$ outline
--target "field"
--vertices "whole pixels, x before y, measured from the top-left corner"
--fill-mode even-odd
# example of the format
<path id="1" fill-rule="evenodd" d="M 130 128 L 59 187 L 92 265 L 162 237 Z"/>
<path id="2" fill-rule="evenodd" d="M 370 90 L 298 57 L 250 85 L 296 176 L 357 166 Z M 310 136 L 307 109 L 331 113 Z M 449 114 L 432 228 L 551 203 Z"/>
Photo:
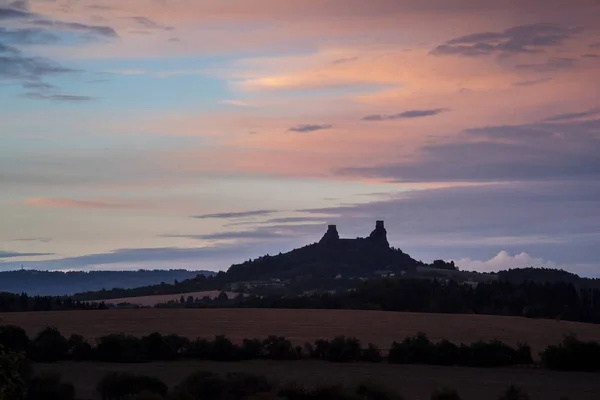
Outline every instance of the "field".
<path id="1" fill-rule="evenodd" d="M 193 371 L 206 370 L 223 373 L 228 372 L 244 372 L 264 375 L 284 382 L 293 380 L 305 385 L 324 384 L 336 384 L 355 385 L 360 382 L 368 380 L 393 389 L 403 394 L 407 400 L 429 399 L 432 391 L 437 388 L 451 387 L 457 389 L 464 400 L 477 400 L 496 399 L 511 384 L 516 384 L 528 392 L 533 400 L 558 400 L 563 396 L 573 400 L 594 400 L 599 398 L 600 382 L 596 373 L 562 373 L 545 370 L 527 369 L 496 369 L 378 364 L 338 364 L 315 361 L 297 361 L 285 362 L 263 361 L 250 361 L 233 363 L 211 362 L 184 362 L 137 364 L 61 363 L 54 365 L 37 365 L 36 370 L 48 370 L 58 372 L 64 377 L 75 384 L 78 396 L 84 399 L 97 399 L 95 388 L 97 381 L 109 371 L 129 371 L 158 377 L 171 386 L 175 385 Z"/>
<path id="2" fill-rule="evenodd" d="M 225 334 L 235 341 L 245 338 L 263 338 L 271 334 L 284 336 L 298 344 L 323 338 L 329 339 L 337 335 L 355 336 L 365 343 L 371 342 L 386 350 L 394 340 L 401 340 L 420 331 L 424 332 L 433 340 L 447 339 L 458 343 L 495 339 L 514 345 L 520 342 L 528 342 L 532 347 L 534 356 L 548 345 L 560 342 L 565 334 L 574 333 L 582 340 L 600 340 L 600 325 L 587 324 L 563 321 L 477 315 L 431 314 L 346 310 L 293 310 L 271 309 L 125 309 L 120 310 L 36 312 L 0 314 L 0 323 L 23 326 L 31 337 L 47 326 L 58 327 L 65 336 L 76 332 L 91 340 L 109 333 L 122 332 L 140 336 L 151 332 L 174 333 L 192 338 L 201 337 L 212 337 L 217 334 Z"/>
<path id="3" fill-rule="evenodd" d="M 205 291 L 181 294 L 173 294 L 149 296 L 133 297 L 104 300 L 105 304 L 111 304 L 116 305 L 120 303 L 129 303 L 144 306 L 153 306 L 160 303 L 166 303 L 170 301 L 179 301 L 182 294 L 186 300 L 190 295 L 194 298 L 202 298 L 206 296 L 210 297 L 212 299 L 217 298 L 222 291 Z M 234 292 L 226 292 L 229 298 L 234 298 L 239 294 Z"/>

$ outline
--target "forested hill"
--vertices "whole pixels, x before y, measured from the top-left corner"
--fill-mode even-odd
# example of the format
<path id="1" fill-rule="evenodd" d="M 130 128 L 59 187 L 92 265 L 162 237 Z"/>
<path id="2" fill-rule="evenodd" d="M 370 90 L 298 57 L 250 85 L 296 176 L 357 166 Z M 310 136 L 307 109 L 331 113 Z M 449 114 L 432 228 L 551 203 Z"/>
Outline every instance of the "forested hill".
<path id="1" fill-rule="evenodd" d="M 32 296 L 38 295 L 49 296 L 69 295 L 80 292 L 96 291 L 104 289 L 122 288 L 126 289 L 157 284 L 162 282 L 171 284 L 175 282 L 194 278 L 199 274 L 210 275 L 214 272 L 204 271 L 170 270 L 108 271 L 70 272 L 24 270 L 0 272 L 0 292 L 20 293 L 24 292 Z"/>
<path id="2" fill-rule="evenodd" d="M 416 267 L 426 265 L 397 249 L 390 247 L 387 238 L 387 234 L 382 221 L 378 221 L 375 228 L 368 237 L 352 239 L 341 239 L 335 225 L 330 225 L 326 233 L 320 241 L 286 253 L 273 256 L 265 256 L 239 264 L 233 265 L 227 272 L 228 278 L 233 281 L 261 280 L 274 278 L 289 279 L 301 276 L 309 276 L 323 278 L 333 278 L 338 275 L 358 277 L 365 276 L 371 276 L 377 271 L 388 271 L 395 273 L 402 271 L 414 271 Z"/>
<path id="3" fill-rule="evenodd" d="M 498 272 L 499 279 L 502 281 L 519 284 L 524 282 L 547 283 L 569 283 L 574 285 L 579 288 L 600 288 L 600 279 L 593 279 L 581 277 L 573 273 L 562 270 L 546 268 L 518 268 L 516 269 L 506 270 Z"/>
<path id="4" fill-rule="evenodd" d="M 407 254 L 390 246 L 383 221 L 377 221 L 374 229 L 368 237 L 351 239 L 340 238 L 335 225 L 330 225 L 320 241 L 288 252 L 275 255 L 267 255 L 239 264 L 232 265 L 227 272 L 220 272 L 211 278 L 199 277 L 182 281 L 175 285 L 155 285 L 126 290 L 99 291 L 95 293 L 79 293 L 75 297 L 81 300 L 95 300 L 163 294 L 186 293 L 208 290 L 230 290 L 237 283 L 249 283 L 253 284 L 277 281 L 287 282 L 288 295 L 314 289 L 330 289 L 333 284 L 351 284 L 343 280 L 398 274 L 402 272 L 414 273 L 418 267 L 431 266 L 439 269 L 456 270 L 454 263 L 438 260 L 430 265 L 414 259 Z M 351 281 L 354 286 L 358 280 Z"/>

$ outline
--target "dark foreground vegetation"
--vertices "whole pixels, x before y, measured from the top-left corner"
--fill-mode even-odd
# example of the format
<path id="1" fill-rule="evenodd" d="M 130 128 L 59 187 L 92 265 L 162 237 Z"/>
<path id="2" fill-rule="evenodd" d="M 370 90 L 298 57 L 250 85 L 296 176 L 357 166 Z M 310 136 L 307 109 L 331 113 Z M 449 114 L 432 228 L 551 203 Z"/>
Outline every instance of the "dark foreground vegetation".
<path id="1" fill-rule="evenodd" d="M 187 360 L 235 361 L 262 359 L 281 360 L 314 359 L 340 363 L 357 362 L 403 364 L 422 364 L 452 366 L 487 367 L 500 367 L 534 365 L 530 347 L 526 344 L 520 344 L 515 348 L 498 341 L 478 341 L 469 345 L 457 344 L 444 340 L 436 343 L 431 341 L 422 333 L 392 344 L 385 355 L 377 346 L 370 343 L 364 347 L 358 339 L 341 336 L 328 340 L 320 340 L 300 346 L 295 346 L 284 337 L 270 336 L 263 340 L 245 338 L 241 344 L 235 344 L 224 335 L 216 336 L 213 340 L 203 339 L 190 340 L 182 336 L 154 333 L 140 338 L 123 334 L 112 334 L 98 338 L 93 346 L 77 334 L 66 339 L 56 328 L 46 328 L 31 340 L 22 328 L 14 326 L 0 326 L 0 344 L 5 350 L 24 354 L 33 361 L 47 363 L 70 360 L 75 361 L 92 361 L 126 363 L 141 363 L 154 361 Z M 552 369 L 593 371 L 600 370 L 600 344 L 596 342 L 585 342 L 572 337 L 566 337 L 561 344 L 547 347 L 541 354 L 541 366 Z"/>
<path id="2" fill-rule="evenodd" d="M 96 390 L 97 396 L 103 400 L 226 400 L 242 399 L 339 400 L 403 400 L 403 396 L 380 385 L 368 382 L 357 384 L 352 387 L 331 386 L 304 387 L 292 382 L 282 382 L 273 380 L 263 376 L 244 373 L 230 373 L 222 375 L 206 371 L 199 371 L 188 376 L 172 388 L 156 377 L 140 375 L 132 373 L 108 373 L 97 383 Z M 29 361 L 19 353 L 7 352 L 0 347 L 0 400 L 77 400 L 74 384 L 64 382 L 58 373 L 43 373 L 34 375 Z M 431 400 L 461 400 L 460 395 L 455 389 L 433 389 Z M 528 400 L 529 396 L 523 390 L 511 385 L 497 400 Z"/>

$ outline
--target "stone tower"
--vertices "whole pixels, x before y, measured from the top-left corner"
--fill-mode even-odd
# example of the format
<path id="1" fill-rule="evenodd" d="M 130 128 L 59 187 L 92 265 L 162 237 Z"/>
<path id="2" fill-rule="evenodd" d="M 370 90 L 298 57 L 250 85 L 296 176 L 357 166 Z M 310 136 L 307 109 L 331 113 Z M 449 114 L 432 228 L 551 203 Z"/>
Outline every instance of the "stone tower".
<path id="1" fill-rule="evenodd" d="M 370 239 L 379 243 L 384 244 L 388 247 L 389 247 L 389 243 L 387 239 L 387 232 L 384 226 L 384 221 L 380 220 L 379 219 L 376 223 L 375 229 L 370 233 L 369 239 Z"/>
<path id="2" fill-rule="evenodd" d="M 339 238 L 339 233 L 338 233 L 336 225 L 328 225 L 328 229 L 327 231 L 322 238 L 319 243 L 328 243 L 326 244 L 338 242 Z"/>

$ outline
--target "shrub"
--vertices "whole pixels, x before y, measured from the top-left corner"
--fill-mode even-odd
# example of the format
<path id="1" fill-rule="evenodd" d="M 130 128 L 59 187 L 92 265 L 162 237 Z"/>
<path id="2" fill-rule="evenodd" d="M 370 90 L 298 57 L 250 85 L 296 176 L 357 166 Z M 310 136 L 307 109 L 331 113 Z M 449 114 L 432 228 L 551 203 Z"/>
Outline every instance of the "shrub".
<path id="1" fill-rule="evenodd" d="M 208 340 L 204 339 L 196 339 L 195 341 L 191 342 L 185 354 L 187 357 L 196 359 L 205 360 L 210 359 L 211 357 L 212 344 Z"/>
<path id="2" fill-rule="evenodd" d="M 149 392 L 157 394 L 164 397 L 167 393 L 168 389 L 167 385 L 157 378 L 127 373 L 109 373 L 98 383 L 97 390 L 103 400 L 118 400 L 137 395 L 144 392 Z"/>
<path id="3" fill-rule="evenodd" d="M 277 360 L 293 360 L 299 358 L 291 342 L 284 337 L 274 336 L 273 335 L 265 339 L 263 343 L 263 347 L 265 352 L 265 356 L 270 359 Z"/>
<path id="4" fill-rule="evenodd" d="M 377 363 L 382 361 L 383 357 L 379 348 L 375 345 L 371 343 L 369 343 L 366 349 L 363 349 L 361 355 L 360 360 L 366 362 L 370 362 Z"/>
<path id="5" fill-rule="evenodd" d="M 461 364 L 476 367 L 495 367 L 508 366 L 516 363 L 516 351 L 509 346 L 497 340 L 494 340 L 489 342 L 481 341 L 476 342 L 468 346 L 460 346 L 460 352 Z"/>
<path id="6" fill-rule="evenodd" d="M 459 356 L 459 347 L 455 344 L 447 340 L 443 340 L 435 346 L 435 353 L 434 360 L 435 364 L 448 366 L 451 365 L 455 365 L 460 363 Z"/>
<path id="7" fill-rule="evenodd" d="M 504 394 L 501 395 L 498 400 L 529 400 L 530 396 L 517 386 L 511 385 Z"/>
<path id="8" fill-rule="evenodd" d="M 0 344 L 0 399 L 8 399 L 21 400 L 25 398 L 27 387 L 27 382 L 31 376 L 32 372 L 30 362 L 24 357 L 22 353 L 9 352 L 5 352 L 3 347 Z"/>
<path id="9" fill-rule="evenodd" d="M 144 362 L 148 361 L 148 356 L 145 351 L 142 341 L 134 336 L 122 334 L 112 334 L 99 338 L 96 350 L 96 355 L 98 360 L 108 362 L 133 363 L 140 362 Z"/>
<path id="10" fill-rule="evenodd" d="M 361 384 L 356 388 L 356 392 L 362 399 L 367 400 L 403 400 L 403 396 L 387 389 L 378 384 L 369 382 Z"/>
<path id="11" fill-rule="evenodd" d="M 30 341 L 24 329 L 20 327 L 12 325 L 4 325 L 0 327 L 0 346 L 4 347 L 5 351 L 10 352 L 14 351 L 17 352 L 24 352 L 28 350 L 30 343 Z"/>
<path id="12" fill-rule="evenodd" d="M 242 373 L 231 373 L 223 377 L 211 372 L 201 371 L 193 374 L 184 379 L 184 381 L 175 388 L 172 397 L 175 399 L 202 399 L 210 400 L 247 398 L 256 394 L 269 392 L 274 388 L 265 377 Z"/>
<path id="13" fill-rule="evenodd" d="M 310 354 L 311 358 L 320 359 L 326 359 L 328 351 L 330 347 L 330 342 L 327 340 L 321 339 L 314 341 L 314 347 L 309 347 L 311 352 Z M 310 344 L 306 345 L 310 346 Z"/>
<path id="14" fill-rule="evenodd" d="M 69 383 L 63 383 L 59 374 L 49 372 L 45 373 L 41 373 L 33 377 L 28 386 L 28 391 L 27 400 L 73 400 L 75 397 L 75 389 L 73 385 Z"/>
<path id="15" fill-rule="evenodd" d="M 40 332 L 36 338 L 32 342 L 29 354 L 32 360 L 40 362 L 56 362 L 67 358 L 69 347 L 68 341 L 56 328 L 48 327 Z"/>
<path id="16" fill-rule="evenodd" d="M 157 393 L 155 393 L 147 391 L 143 391 L 133 396 L 132 400 L 163 400 L 165 397 Z"/>
<path id="17" fill-rule="evenodd" d="M 279 396 L 289 400 L 360 400 L 361 398 L 359 395 L 341 386 L 320 386 L 313 389 L 307 389 L 296 384 L 288 384 L 278 391 Z"/>
<path id="18" fill-rule="evenodd" d="M 249 360 L 256 359 L 262 357 L 263 349 L 263 343 L 258 339 L 244 339 L 240 350 L 243 358 Z"/>
<path id="19" fill-rule="evenodd" d="M 360 360 L 362 351 L 360 341 L 355 338 L 347 338 L 344 336 L 336 336 L 329 344 L 326 355 L 326 360 L 334 362 L 351 362 Z"/>
<path id="20" fill-rule="evenodd" d="M 416 336 L 407 338 L 401 343 L 394 342 L 388 356 L 388 361 L 391 363 L 418 363 L 427 364 L 432 363 L 435 359 L 436 347 L 428 338 L 424 333 L 418 333 Z"/>
<path id="21" fill-rule="evenodd" d="M 94 351 L 91 345 L 80 335 L 73 334 L 68 340 L 68 348 L 69 358 L 73 360 L 80 361 L 90 360 L 94 358 Z"/>
<path id="22" fill-rule="evenodd" d="M 179 336 L 175 335 L 164 336 L 156 332 L 141 338 L 141 344 L 149 360 L 172 360 L 177 358 L 183 346 L 185 346 L 185 342 Z"/>
<path id="23" fill-rule="evenodd" d="M 518 343 L 514 359 L 514 364 L 525 365 L 533 364 L 533 359 L 531 353 L 531 348 L 528 344 L 524 343 Z"/>
<path id="24" fill-rule="evenodd" d="M 228 397 L 234 399 L 240 399 L 260 393 L 270 392 L 273 388 L 273 385 L 268 381 L 266 377 L 251 374 L 241 373 L 230 373 L 225 376 Z"/>
<path id="25" fill-rule="evenodd" d="M 575 336 L 571 335 L 564 338 L 563 342 L 557 345 L 549 346 L 540 355 L 543 363 L 547 368 L 561 370 L 574 370 L 593 371 L 600 370 L 600 343 L 596 342 L 586 342 L 578 340 Z"/>
<path id="26" fill-rule="evenodd" d="M 210 359 L 214 361 L 237 361 L 242 359 L 242 355 L 239 347 L 234 344 L 224 335 L 217 335 L 212 343 L 210 350 Z"/>
<path id="27" fill-rule="evenodd" d="M 432 393 L 431 400 L 461 400 L 461 399 L 456 390 L 446 388 L 441 390 L 436 390 Z"/>

